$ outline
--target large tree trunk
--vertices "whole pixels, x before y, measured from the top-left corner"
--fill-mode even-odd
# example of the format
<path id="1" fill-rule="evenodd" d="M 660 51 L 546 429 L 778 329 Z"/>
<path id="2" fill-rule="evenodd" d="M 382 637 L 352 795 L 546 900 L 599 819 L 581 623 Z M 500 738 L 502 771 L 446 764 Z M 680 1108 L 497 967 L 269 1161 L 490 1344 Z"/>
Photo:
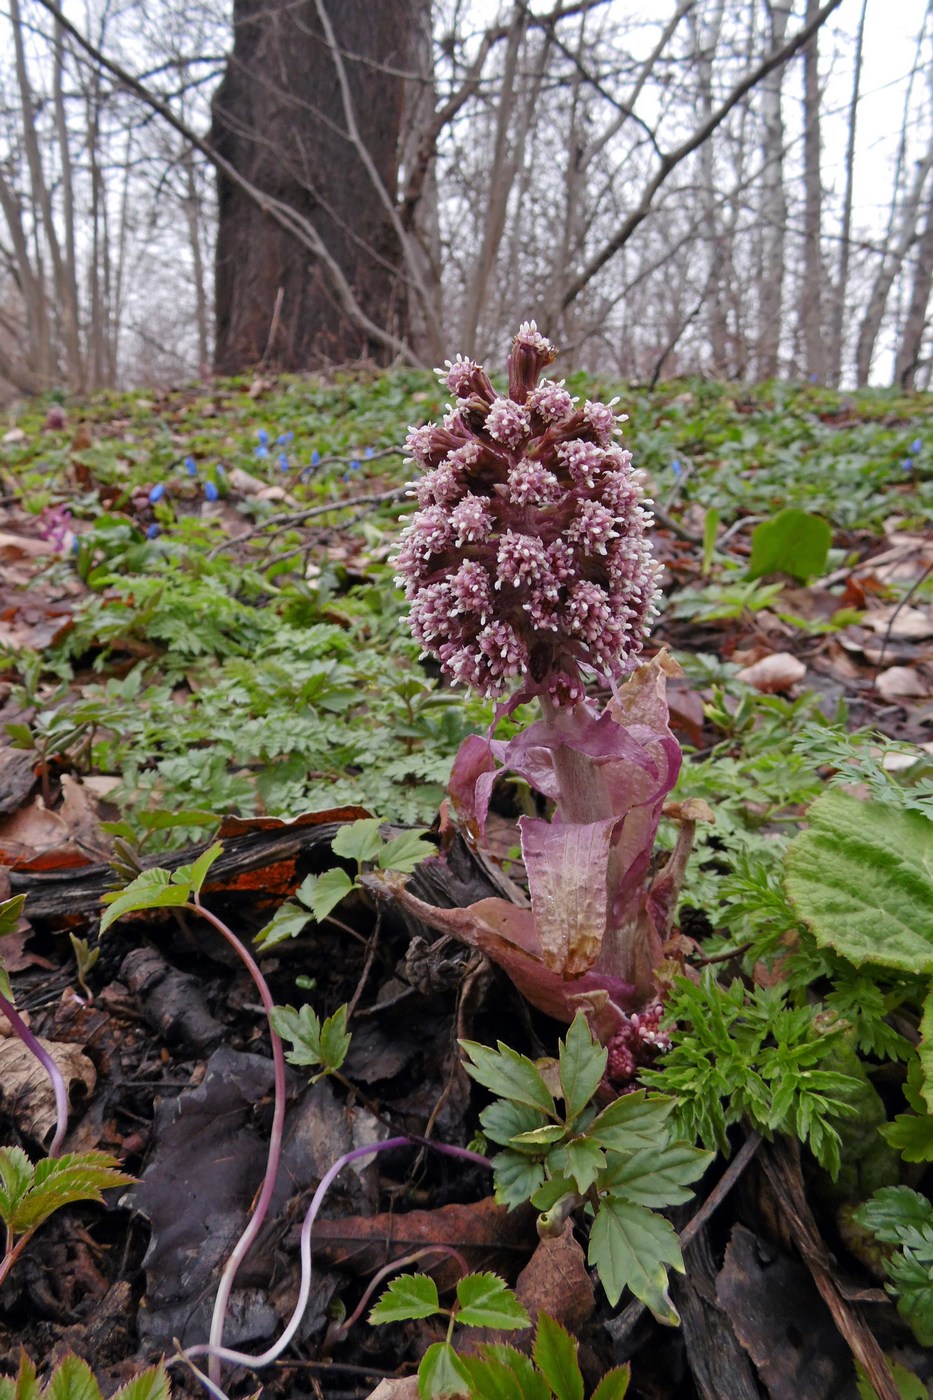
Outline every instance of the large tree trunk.
<path id="1" fill-rule="evenodd" d="M 417 18 L 427 0 L 326 0 L 325 19 L 316 0 L 234 0 L 234 50 L 213 104 L 213 142 L 238 173 L 313 225 L 369 320 L 403 340 L 408 332 L 409 300 L 398 221 L 394 218 L 406 70 L 410 70 Z M 365 358 L 384 363 L 388 353 L 349 318 L 329 268 L 221 173 L 218 178 L 219 218 L 216 257 L 216 370 L 233 374 L 260 362 L 279 369 L 295 370 Z"/>

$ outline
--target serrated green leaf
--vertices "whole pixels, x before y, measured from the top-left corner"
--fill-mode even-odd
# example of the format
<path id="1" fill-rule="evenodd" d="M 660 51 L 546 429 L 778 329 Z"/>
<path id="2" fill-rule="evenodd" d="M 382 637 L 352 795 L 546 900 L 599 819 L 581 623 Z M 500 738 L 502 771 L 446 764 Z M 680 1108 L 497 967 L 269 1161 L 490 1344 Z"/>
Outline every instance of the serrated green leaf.
<path id="1" fill-rule="evenodd" d="M 355 883 L 342 868 L 335 867 L 316 877 L 308 877 L 302 884 L 304 902 L 310 907 L 315 919 L 321 923 L 343 899 L 356 887 Z M 313 879 L 313 887 L 309 887 Z"/>
<path id="2" fill-rule="evenodd" d="M 508 1149 L 492 1157 L 495 1199 L 498 1203 L 513 1209 L 527 1201 L 544 1181 L 546 1173 L 542 1162 Z"/>
<path id="3" fill-rule="evenodd" d="M 208 848 L 189 866 L 185 868 L 185 880 L 180 879 L 181 871 L 176 871 L 173 876 L 174 882 L 186 884 L 191 893 L 199 894 L 211 868 L 222 853 L 223 847 L 221 843 L 215 842 Z"/>
<path id="4" fill-rule="evenodd" d="M 73 1354 L 68 1354 L 55 1369 L 45 1390 L 43 1400 L 100 1400 L 101 1392 L 90 1368 L 84 1360 Z"/>
<path id="5" fill-rule="evenodd" d="M 486 1356 L 464 1355 L 460 1358 L 470 1377 L 470 1396 L 482 1396 L 484 1400 L 527 1400 L 515 1370 L 501 1362 Z M 546 1400 L 551 1399 L 545 1388 Z"/>
<path id="6" fill-rule="evenodd" d="M 531 1196 L 531 1202 L 539 1212 L 548 1213 L 562 1199 L 569 1196 L 579 1196 L 575 1184 L 570 1178 L 560 1172 L 549 1177 Z"/>
<path id="7" fill-rule="evenodd" d="M 854 1212 L 855 1221 L 873 1233 L 882 1242 L 896 1244 L 912 1239 L 918 1232 L 929 1230 L 933 1240 L 933 1203 L 919 1193 L 906 1186 L 889 1186 L 878 1189 L 872 1197 Z"/>
<path id="8" fill-rule="evenodd" d="M 832 537 L 829 525 L 820 517 L 795 507 L 783 510 L 755 527 L 752 533 L 751 555 L 746 577 L 753 580 L 769 574 L 786 573 L 803 583 L 824 572 Z"/>
<path id="9" fill-rule="evenodd" d="M 299 936 L 309 924 L 311 917 L 309 910 L 292 901 L 287 901 L 278 908 L 273 917 L 255 936 L 256 945 L 264 949 L 271 948 L 288 939 Z"/>
<path id="10" fill-rule="evenodd" d="M 518 1149 L 533 1155 L 539 1152 L 537 1145 L 531 1144 L 527 1148 L 517 1144 L 523 1135 L 545 1126 L 544 1114 L 524 1104 L 516 1104 L 504 1099 L 497 1099 L 482 1110 L 479 1116 L 483 1131 L 487 1138 L 501 1146 L 508 1146 L 516 1142 Z"/>
<path id="11" fill-rule="evenodd" d="M 600 1113 L 587 1127 L 587 1137 L 612 1151 L 626 1152 L 645 1147 L 657 1146 L 669 1139 L 670 1130 L 667 1123 L 678 1101 L 672 1096 L 652 1094 L 649 1098 L 643 1090 L 622 1096 Z"/>
<path id="12" fill-rule="evenodd" d="M 583 1400 L 583 1381 L 577 1360 L 577 1347 L 567 1331 L 545 1312 L 540 1311 L 532 1351 L 535 1363 L 550 1386 L 557 1400 Z"/>
<path id="13" fill-rule="evenodd" d="M 819 797 L 807 811 L 808 828 L 792 841 L 787 854 L 786 887 L 792 903 L 811 928 L 818 945 L 832 947 L 857 966 L 867 962 L 910 972 L 933 971 L 933 822 L 917 811 L 901 810 L 889 803 L 862 801 L 844 792 L 830 790 Z"/>
<path id="14" fill-rule="evenodd" d="M 320 1045 L 322 1062 L 328 1070 L 333 1071 L 341 1067 L 347 1055 L 351 1041 L 351 1035 L 347 1031 L 347 1006 L 345 1003 L 323 1022 L 320 1035 Z"/>
<path id="15" fill-rule="evenodd" d="M 21 1350 L 18 1370 L 16 1379 L 0 1378 L 0 1400 L 40 1400 L 41 1390 L 37 1380 L 37 1373 L 35 1365 L 25 1351 Z"/>
<path id="16" fill-rule="evenodd" d="M 547 1163 L 549 1170 L 559 1170 L 574 1182 L 580 1194 L 585 1195 L 589 1189 L 596 1181 L 600 1173 L 605 1170 L 607 1162 L 605 1151 L 596 1143 L 584 1137 L 558 1149 L 548 1156 Z"/>
<path id="17" fill-rule="evenodd" d="M 885 1361 L 889 1371 L 898 1389 L 900 1400 L 929 1400 L 929 1392 L 925 1383 L 911 1371 L 886 1355 Z M 860 1363 L 856 1361 L 858 1400 L 878 1400 L 878 1394 Z"/>
<path id="18" fill-rule="evenodd" d="M 879 1131 L 884 1140 L 902 1156 L 906 1162 L 916 1163 L 933 1161 L 933 1117 L 926 1114 L 900 1114 L 891 1122 L 880 1127 Z"/>
<path id="19" fill-rule="evenodd" d="M 103 1202 L 102 1191 L 111 1187 L 134 1184 L 136 1178 L 121 1171 L 119 1162 L 109 1154 L 95 1151 L 43 1159 L 33 1166 L 25 1159 L 30 1179 L 25 1183 L 24 1155 L 17 1149 L 0 1148 L 0 1215 L 12 1233 L 19 1234 L 36 1228 L 62 1206 L 78 1201 Z"/>
<path id="20" fill-rule="evenodd" d="M 269 1017 L 272 1027 L 282 1040 L 291 1044 L 293 1049 L 286 1055 L 290 1063 L 301 1066 L 317 1066 L 323 1063 L 320 1019 L 311 1007 L 306 1005 L 297 1010 L 290 1006 L 276 1006 Z"/>
<path id="21" fill-rule="evenodd" d="M 625 1400 L 630 1382 L 630 1367 L 627 1362 L 625 1365 L 612 1369 L 603 1376 L 592 1395 L 591 1400 Z"/>
<path id="22" fill-rule="evenodd" d="M 450 1344 L 445 1342 L 432 1344 L 424 1354 L 418 1370 L 418 1389 L 421 1400 L 430 1400 L 434 1397 L 447 1397 L 468 1395 L 470 1383 L 469 1372 Z"/>
<path id="23" fill-rule="evenodd" d="M 188 888 L 172 883 L 170 871 L 158 866 L 144 871 L 122 890 L 109 893 L 102 897 L 102 903 L 109 906 L 101 917 L 100 932 L 106 932 L 114 922 L 131 912 L 160 908 L 180 907 L 188 903 L 189 893 Z"/>
<path id="24" fill-rule="evenodd" d="M 891 1282 L 889 1288 L 897 1294 L 897 1311 L 908 1324 L 922 1347 L 933 1347 L 933 1258 L 929 1254 L 919 1258 L 910 1247 L 906 1247 L 885 1261 L 885 1269 Z"/>
<path id="25" fill-rule="evenodd" d="M 369 1316 L 370 1323 L 376 1325 L 405 1320 L 425 1318 L 441 1312 L 436 1284 L 432 1278 L 423 1274 L 403 1274 L 392 1280 L 386 1290 L 371 1310 Z"/>
<path id="26" fill-rule="evenodd" d="M 551 1400 L 550 1388 L 542 1375 L 535 1368 L 529 1356 L 520 1351 L 512 1345 L 503 1343 L 484 1343 L 480 1348 L 481 1356 L 507 1368 L 517 1378 L 521 1400 Z M 485 1399 L 485 1392 L 479 1391 L 477 1395 Z"/>
<path id="27" fill-rule="evenodd" d="M 114 1396 L 112 1400 L 171 1400 L 171 1390 L 169 1378 L 164 1366 L 161 1364 L 148 1368 L 121 1387 Z"/>
<path id="28" fill-rule="evenodd" d="M 510 1145 L 519 1150 L 530 1149 L 543 1150 L 562 1140 L 566 1135 L 566 1128 L 560 1124 L 546 1124 L 516 1135 L 510 1141 Z"/>
<path id="29" fill-rule="evenodd" d="M 506 1330 L 522 1329 L 531 1326 L 531 1320 L 527 1312 L 515 1295 L 498 1275 L 487 1272 L 467 1275 L 457 1285 L 457 1296 L 460 1306 L 456 1316 L 460 1325 Z"/>
<path id="30" fill-rule="evenodd" d="M 18 1147 L 0 1148 L 0 1217 L 10 1230 L 15 1214 L 33 1183 L 33 1166 L 25 1152 Z"/>
<path id="31" fill-rule="evenodd" d="M 578 1012 L 568 1030 L 565 1041 L 560 1044 L 559 1055 L 560 1079 L 566 1113 L 568 1121 L 573 1122 L 582 1110 L 591 1100 L 604 1074 L 608 1056 L 608 1050 L 593 1039 L 583 1013 Z"/>
<path id="32" fill-rule="evenodd" d="M 0 937 L 15 932 L 19 924 L 27 897 L 24 893 L 0 902 Z"/>
<path id="33" fill-rule="evenodd" d="M 430 842 L 422 839 L 423 831 L 409 831 L 391 839 L 382 846 L 378 854 L 378 864 L 381 869 L 402 873 L 411 873 L 421 862 L 429 857 L 437 855 L 437 848 Z"/>
<path id="34" fill-rule="evenodd" d="M 603 1201 L 594 1219 L 590 1237 L 588 1256 L 589 1262 L 596 1269 L 611 1305 L 615 1306 L 626 1287 L 650 1309 L 658 1321 L 675 1326 L 680 1320 L 668 1293 L 668 1266 L 683 1272 L 683 1260 L 677 1236 L 668 1220 L 639 1205 L 611 1198 Z"/>
<path id="35" fill-rule="evenodd" d="M 696 1148 L 684 1142 L 675 1142 L 664 1146 L 639 1149 L 619 1162 L 612 1164 L 600 1182 L 600 1186 L 644 1206 L 659 1208 L 685 1202 L 695 1193 L 688 1185 L 701 1176 L 716 1154 Z"/>
<path id="36" fill-rule="evenodd" d="M 920 1030 L 920 1042 L 918 1046 L 918 1055 L 921 1071 L 920 1091 L 925 1101 L 927 1112 L 933 1112 L 933 983 L 931 983 L 923 1003 Z M 933 855 L 930 859 L 931 868 L 933 868 Z"/>
<path id="37" fill-rule="evenodd" d="M 497 1051 L 475 1042 L 463 1040 L 459 1043 L 471 1062 L 465 1065 L 468 1074 L 496 1094 L 511 1101 L 533 1107 L 553 1118 L 557 1116 L 554 1099 L 538 1069 L 531 1060 L 499 1042 Z"/>
<path id="38" fill-rule="evenodd" d="M 375 861 L 384 844 L 380 834 L 381 821 L 377 818 L 363 818 L 342 826 L 330 845 L 335 855 L 361 863 Z"/>

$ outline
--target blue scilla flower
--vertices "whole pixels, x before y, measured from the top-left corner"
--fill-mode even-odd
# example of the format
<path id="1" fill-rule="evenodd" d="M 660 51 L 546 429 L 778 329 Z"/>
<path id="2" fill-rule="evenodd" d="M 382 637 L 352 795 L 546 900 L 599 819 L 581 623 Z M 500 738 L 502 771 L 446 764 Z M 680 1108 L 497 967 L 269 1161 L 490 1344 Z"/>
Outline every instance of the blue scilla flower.
<path id="1" fill-rule="evenodd" d="M 184 466 L 188 476 L 195 477 L 198 471 L 196 460 L 191 456 L 187 456 L 184 461 Z"/>
<path id="2" fill-rule="evenodd" d="M 318 449 L 315 448 L 312 452 L 310 462 L 311 466 L 316 466 L 320 465 L 321 459 L 321 455 Z"/>
<path id="3" fill-rule="evenodd" d="M 910 444 L 909 451 L 914 456 L 920 454 L 923 448 L 923 443 L 921 439 L 917 438 Z"/>
<path id="4" fill-rule="evenodd" d="M 219 492 L 215 483 L 209 480 L 205 483 L 204 492 L 206 499 L 212 502 L 217 500 L 219 496 Z"/>
<path id="5" fill-rule="evenodd" d="M 351 472 L 355 471 L 359 471 L 361 468 L 361 464 L 360 460 L 356 459 L 352 459 L 349 465 L 349 469 Z"/>
<path id="6" fill-rule="evenodd" d="M 279 454 L 279 466 L 281 471 L 286 472 L 289 470 L 289 463 L 287 454 L 284 451 Z"/>
<path id="7" fill-rule="evenodd" d="M 255 450 L 255 455 L 257 458 L 264 459 L 268 457 L 268 447 L 261 443 Z"/>
<path id="8" fill-rule="evenodd" d="M 373 450 L 371 446 L 366 446 L 364 454 L 367 459 L 374 457 Z"/>
<path id="9" fill-rule="evenodd" d="M 294 438 L 294 431 L 289 431 L 279 435 L 277 442 L 279 446 L 289 444 Z"/>
<path id="10" fill-rule="evenodd" d="M 902 470 L 905 472 L 911 472 L 914 466 L 914 462 L 912 457 L 906 457 L 902 463 Z"/>
<path id="11" fill-rule="evenodd" d="M 676 478 L 682 477 L 684 473 L 684 469 L 680 461 L 675 458 L 671 464 L 671 468 Z"/>
<path id="12" fill-rule="evenodd" d="M 148 498 L 151 504 L 155 504 L 165 495 L 165 487 L 164 483 L 158 483 L 150 490 Z"/>
<path id="13" fill-rule="evenodd" d="M 147 528 L 146 535 L 151 540 L 156 538 L 160 533 L 160 528 L 158 524 L 154 523 Z"/>
<path id="14" fill-rule="evenodd" d="M 262 428 L 257 431 L 256 437 L 261 446 L 268 446 L 269 438 L 267 430 Z"/>
<path id="15" fill-rule="evenodd" d="M 216 473 L 219 477 L 223 477 L 226 475 L 225 470 L 223 464 L 217 464 L 216 469 Z"/>

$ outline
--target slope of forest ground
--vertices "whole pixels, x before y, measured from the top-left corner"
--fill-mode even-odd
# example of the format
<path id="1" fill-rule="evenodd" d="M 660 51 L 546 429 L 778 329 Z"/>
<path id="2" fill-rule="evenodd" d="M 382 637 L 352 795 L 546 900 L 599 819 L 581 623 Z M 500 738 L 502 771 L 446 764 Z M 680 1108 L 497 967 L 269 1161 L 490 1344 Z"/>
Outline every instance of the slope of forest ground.
<path id="1" fill-rule="evenodd" d="M 442 393 L 428 376 L 402 373 L 197 384 L 163 393 L 20 405 L 0 436 L 1 858 L 9 895 L 26 893 L 25 916 L 0 946 L 18 1007 L 58 1060 L 72 1090 L 68 1151 L 111 1151 L 142 1183 L 56 1212 L 0 1285 L 0 1370 L 14 1371 L 22 1344 L 42 1367 L 72 1350 L 88 1359 L 107 1394 L 145 1362 L 207 1338 L 217 1271 L 236 1239 L 262 1175 L 272 1080 L 264 1020 L 251 981 L 207 924 L 164 910 L 131 917 L 100 936 L 101 895 L 145 865 L 179 866 L 217 836 L 224 850 L 205 887 L 205 902 L 248 940 L 279 916 L 260 958 L 276 1001 L 328 1014 L 348 1002 L 352 1044 L 340 1084 L 290 1069 L 284 1167 L 271 1218 L 240 1277 L 226 1344 L 260 1352 L 288 1316 L 298 1288 L 297 1243 L 304 1206 L 326 1169 L 344 1152 L 394 1129 L 464 1146 L 475 1139 L 483 1097 L 461 1070 L 457 1037 L 553 1055 L 561 1028 L 525 1007 L 504 976 L 355 890 L 321 923 L 292 898 L 305 879 L 335 865 L 329 845 L 343 824 L 369 815 L 449 844 L 444 788 L 459 742 L 489 725 L 489 705 L 445 688 L 408 634 L 391 562 L 406 498 L 405 429 L 443 411 Z M 411 1373 L 438 1329 L 430 1322 L 342 1328 L 387 1260 L 427 1250 L 441 1289 L 457 1281 L 452 1249 L 473 1269 L 494 1269 L 577 1336 L 586 1378 L 631 1359 L 634 1397 L 873 1395 L 852 1364 L 884 1352 L 899 1364 L 901 1395 L 926 1395 L 933 1371 L 923 1345 L 933 1330 L 933 1250 L 913 1249 L 912 1304 L 896 1311 L 880 1255 L 850 1223 L 853 1208 L 893 1184 L 928 1197 L 933 1138 L 904 1070 L 916 1059 L 926 962 L 911 970 L 856 965 L 815 945 L 782 896 L 784 852 L 827 784 L 933 818 L 933 397 L 770 384 L 747 388 L 693 380 L 624 391 L 580 378 L 567 386 L 594 399 L 621 392 L 629 445 L 655 499 L 665 601 L 650 647 L 668 646 L 684 672 L 671 686 L 672 723 L 688 757 L 675 796 L 708 802 L 716 823 L 700 828 L 678 918 L 688 962 L 716 972 L 747 1007 L 703 1053 L 714 1060 L 757 1023 L 760 1047 L 798 1055 L 817 1015 L 843 1018 L 852 1030 L 836 1065 L 862 1077 L 867 1098 L 852 1120 L 812 1106 L 807 1121 L 755 1110 L 739 1069 L 695 1113 L 707 1146 L 724 1149 L 674 1223 L 681 1230 L 699 1206 L 684 1278 L 673 1285 L 682 1327 L 661 1328 L 626 1296 L 615 1310 L 593 1285 L 571 1232 L 542 1257 L 531 1215 L 493 1208 L 484 1171 L 425 1151 L 399 1150 L 340 1177 L 317 1230 L 309 1312 L 284 1358 L 259 1377 L 227 1370 L 230 1394 L 367 1396 L 382 1378 Z M 56 1117 L 44 1079 L 11 1035 L 0 1041 L 0 1142 L 39 1156 Z M 470 902 L 502 871 L 521 884 L 516 821 L 530 794 L 500 783 L 489 822 L 493 867 L 462 853 L 453 889 L 416 874 L 418 891 L 431 902 Z M 754 534 L 792 506 L 829 524 L 829 553 L 799 515 Z M 838 1134 L 841 1172 L 826 1172 L 825 1133 Z M 913 1116 L 910 1144 L 877 1128 Z M 197 1381 L 177 1366 L 175 1391 L 201 1393 Z M 527 717 L 519 709 L 499 730 L 514 733 Z"/>

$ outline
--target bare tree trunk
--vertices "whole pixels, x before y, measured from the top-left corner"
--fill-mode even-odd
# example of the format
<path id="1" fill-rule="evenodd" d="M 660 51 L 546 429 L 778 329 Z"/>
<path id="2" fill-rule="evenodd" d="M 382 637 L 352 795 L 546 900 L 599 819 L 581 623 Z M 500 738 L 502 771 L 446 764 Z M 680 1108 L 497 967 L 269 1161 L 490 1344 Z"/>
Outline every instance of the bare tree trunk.
<path id="1" fill-rule="evenodd" d="M 858 387 L 865 387 L 869 379 L 874 350 L 882 325 L 891 288 L 914 241 L 924 186 L 933 164 L 933 133 L 923 160 L 917 163 L 912 183 L 898 211 L 898 188 L 906 152 L 906 141 L 913 91 L 913 75 L 905 96 L 902 136 L 898 154 L 888 225 L 882 246 L 882 256 L 859 328 L 856 349 L 856 382 Z M 929 0 L 917 46 L 917 55 L 913 71 L 919 70 L 927 26 L 933 13 L 933 0 Z"/>
<path id="2" fill-rule="evenodd" d="M 471 276 L 461 333 L 461 338 L 468 354 L 476 353 L 479 325 L 504 228 L 509 194 L 515 171 L 514 160 L 508 172 L 506 168 L 509 130 L 515 106 L 515 84 L 518 59 L 527 26 L 527 18 L 522 8 L 518 7 L 513 19 L 506 52 L 498 102 L 495 140 L 491 160 L 489 198 L 480 250 Z"/>
<path id="3" fill-rule="evenodd" d="M 728 325 L 723 296 L 723 278 L 725 262 L 725 231 L 720 219 L 720 206 L 717 192 L 716 163 L 713 142 L 707 141 L 700 148 L 698 154 L 701 190 L 700 195 L 705 210 L 704 235 L 708 248 L 708 270 L 703 298 L 712 372 L 723 378 L 729 373 Z M 717 0 L 710 11 L 705 11 L 702 20 L 694 11 L 689 18 L 693 36 L 693 66 L 696 72 L 698 89 L 697 110 L 702 122 L 708 122 L 714 109 L 713 86 L 713 60 L 720 38 L 723 20 L 724 0 Z"/>
<path id="4" fill-rule="evenodd" d="M 187 146 L 182 155 L 185 192 L 184 207 L 192 259 L 192 271 L 194 286 L 199 372 L 205 373 L 210 364 L 210 337 L 204 261 L 202 256 L 200 199 L 197 187 L 193 153 Z"/>
<path id="5" fill-rule="evenodd" d="M 241 185 L 219 169 L 219 221 L 216 260 L 216 369 L 222 373 L 236 373 L 261 360 L 285 370 L 365 358 L 386 362 L 386 341 L 405 342 L 408 326 L 408 295 L 396 219 L 376 190 L 379 183 L 390 203 L 396 199 L 401 121 L 412 34 L 425 0 L 382 0 L 376 7 L 365 0 L 329 0 L 325 13 L 335 38 L 331 44 L 313 2 L 265 4 L 263 0 L 234 0 L 235 52 L 213 101 L 215 152 L 278 206 L 287 205 L 320 241 L 330 260 L 316 259 L 280 223 L 274 224 Z M 368 320 L 388 332 L 378 340 L 366 334 L 335 290 L 332 267 Z M 356 114 L 366 158 L 346 125 L 349 108 Z M 275 342 L 267 347 L 275 305 L 281 306 Z"/>
<path id="6" fill-rule="evenodd" d="M 806 375 L 813 381 L 823 383 L 826 377 L 826 354 L 823 336 L 824 273 L 821 248 L 822 204 L 819 58 L 818 37 L 815 33 L 804 48 L 804 203 L 803 230 L 803 272 L 799 313 L 802 332 Z M 806 0 L 805 24 L 812 22 L 819 10 L 819 0 Z"/>
<path id="7" fill-rule="evenodd" d="M 831 385 L 838 388 L 842 380 L 844 335 L 851 245 L 857 115 L 860 89 L 864 37 L 868 0 L 863 0 L 857 33 L 853 67 L 853 80 L 849 111 L 846 158 L 846 178 L 843 202 L 843 216 L 840 238 L 838 267 L 830 333 L 828 378 Z"/>
<path id="8" fill-rule="evenodd" d="M 924 224 L 916 251 L 910 297 L 906 318 L 899 335 L 894 374 L 894 381 L 906 389 L 915 388 L 917 372 L 921 365 L 922 343 L 928 320 L 928 309 L 933 279 L 933 186 L 928 191 Z"/>
<path id="9" fill-rule="evenodd" d="M 763 160 L 760 206 L 761 232 L 761 261 L 759 281 L 756 371 L 760 379 L 776 378 L 779 372 L 779 360 L 785 267 L 785 233 L 787 221 L 787 205 L 784 187 L 784 126 L 782 114 L 782 86 L 785 69 L 782 65 L 767 75 L 762 84 Z M 775 49 L 783 44 L 791 12 L 791 0 L 767 0 L 771 46 Z"/>
<path id="10" fill-rule="evenodd" d="M 71 382 L 74 389 L 81 391 L 87 387 L 82 353 L 75 230 L 75 201 L 70 143 L 64 97 L 64 34 L 60 23 L 56 20 L 54 30 L 54 89 L 55 123 L 59 152 L 62 205 L 65 239 L 65 253 L 61 274 L 62 308 Z"/>
<path id="11" fill-rule="evenodd" d="M 22 17 L 18 0 L 10 0 L 10 20 L 13 34 L 15 62 L 23 127 L 22 135 L 29 169 L 32 197 L 42 238 L 48 251 L 52 266 L 54 293 L 64 329 L 65 370 L 68 381 L 76 388 L 80 388 L 83 380 L 79 330 L 78 310 L 72 277 L 65 263 L 56 229 L 50 191 L 44 175 L 42 159 L 34 122 L 35 100 L 28 75 L 23 38 Z"/>

